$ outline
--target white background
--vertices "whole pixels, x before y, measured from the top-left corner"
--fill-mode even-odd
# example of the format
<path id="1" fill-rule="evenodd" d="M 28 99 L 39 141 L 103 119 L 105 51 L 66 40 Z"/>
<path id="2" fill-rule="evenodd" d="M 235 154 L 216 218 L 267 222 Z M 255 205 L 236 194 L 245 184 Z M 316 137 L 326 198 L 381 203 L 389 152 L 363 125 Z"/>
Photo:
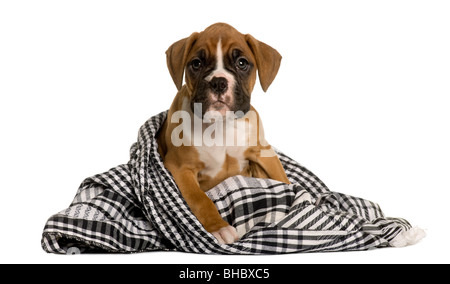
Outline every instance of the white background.
<path id="1" fill-rule="evenodd" d="M 0 219 L 0 263 L 333 263 L 421 263 L 450 262 L 449 240 L 450 140 L 450 5 L 447 1 L 96 1 L 0 1 Z M 165 50 L 174 42 L 219 21 L 227 22 L 277 49 L 283 56 L 280 72 L 266 94 L 257 84 L 251 100 L 263 119 L 268 141 L 313 171 L 333 190 L 378 202 L 387 216 L 407 218 L 412 224 L 426 229 L 427 237 L 415 246 L 399 249 L 381 249 L 363 252 L 300 254 L 269 256 L 217 256 L 167 252 L 158 252 L 127 255 L 90 255 L 64 256 L 45 253 L 40 247 L 41 233 L 47 218 L 68 206 L 83 179 L 128 161 L 129 148 L 136 138 L 139 127 L 150 117 L 169 108 L 176 91 L 166 67 Z"/>

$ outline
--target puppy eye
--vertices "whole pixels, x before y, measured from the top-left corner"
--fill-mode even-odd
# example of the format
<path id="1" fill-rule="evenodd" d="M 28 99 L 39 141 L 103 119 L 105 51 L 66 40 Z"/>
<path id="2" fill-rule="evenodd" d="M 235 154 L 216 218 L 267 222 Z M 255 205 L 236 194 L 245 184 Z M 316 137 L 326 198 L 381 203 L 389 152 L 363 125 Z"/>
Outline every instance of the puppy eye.
<path id="1" fill-rule="evenodd" d="M 191 68 L 195 71 L 201 70 L 200 69 L 202 66 L 202 61 L 199 59 L 194 59 L 193 61 L 192 59 L 190 66 L 191 64 Z"/>
<path id="2" fill-rule="evenodd" d="M 239 57 L 241 58 L 238 58 L 236 62 L 236 66 L 241 70 L 243 71 L 247 70 L 247 69 L 249 65 L 249 63 L 247 59 L 243 57 Z"/>

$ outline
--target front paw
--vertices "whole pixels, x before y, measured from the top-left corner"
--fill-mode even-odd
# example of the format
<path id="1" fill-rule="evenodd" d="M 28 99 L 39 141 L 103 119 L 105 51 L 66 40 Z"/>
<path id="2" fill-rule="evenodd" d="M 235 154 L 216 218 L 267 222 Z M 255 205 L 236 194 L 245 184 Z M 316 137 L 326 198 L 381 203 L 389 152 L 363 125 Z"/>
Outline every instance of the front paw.
<path id="1" fill-rule="evenodd" d="M 235 228 L 231 226 L 225 226 L 227 227 L 223 227 L 217 231 L 212 232 L 213 236 L 218 240 L 220 244 L 231 244 L 239 239 L 237 232 Z"/>

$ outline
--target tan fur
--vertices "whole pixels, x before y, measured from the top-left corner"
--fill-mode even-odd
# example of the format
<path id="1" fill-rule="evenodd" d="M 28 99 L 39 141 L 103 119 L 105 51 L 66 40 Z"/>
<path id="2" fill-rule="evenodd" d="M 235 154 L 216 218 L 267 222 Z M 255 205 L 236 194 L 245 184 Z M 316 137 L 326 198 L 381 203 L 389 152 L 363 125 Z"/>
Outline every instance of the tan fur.
<path id="1" fill-rule="evenodd" d="M 234 47 L 238 47 L 252 60 L 256 63 L 262 88 L 265 92 L 277 74 L 280 65 L 281 57 L 276 50 L 265 44 L 258 41 L 250 35 L 243 35 L 229 25 L 220 23 L 211 26 L 201 33 L 194 33 L 189 37 L 176 42 L 167 50 L 167 62 L 169 71 L 178 90 L 179 90 L 169 110 L 168 116 L 158 135 L 159 150 L 165 165 L 172 174 L 184 198 L 192 211 L 208 232 L 216 232 L 220 229 L 229 226 L 221 217 L 212 201 L 208 198 L 204 192 L 231 176 L 240 175 L 273 179 L 288 183 L 290 183 L 277 156 L 261 157 L 261 150 L 271 150 L 271 146 L 262 146 L 258 133 L 258 125 L 251 125 L 255 131 L 250 135 L 258 135 L 258 141 L 257 146 L 249 147 L 244 151 L 244 158 L 248 161 L 248 165 L 241 170 L 236 158 L 227 155 L 220 171 L 213 177 L 200 173 L 207 166 L 200 160 L 198 150 L 193 146 L 174 146 L 171 142 L 171 133 L 178 123 L 171 123 L 171 118 L 174 112 L 182 109 L 184 98 L 191 99 L 193 86 L 186 77 L 186 85 L 181 85 L 185 66 L 192 58 L 199 48 L 204 48 L 214 56 L 219 38 L 221 39 L 223 53 L 228 52 Z M 256 67 L 246 87 L 251 94 L 256 80 Z M 252 106 L 250 110 L 255 112 L 258 118 L 260 117 Z"/>

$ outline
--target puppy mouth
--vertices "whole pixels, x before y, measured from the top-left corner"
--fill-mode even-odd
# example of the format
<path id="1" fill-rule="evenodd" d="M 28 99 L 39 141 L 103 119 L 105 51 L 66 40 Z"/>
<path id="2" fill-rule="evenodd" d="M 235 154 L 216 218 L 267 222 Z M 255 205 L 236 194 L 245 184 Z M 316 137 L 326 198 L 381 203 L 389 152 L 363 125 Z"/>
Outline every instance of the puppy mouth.
<path id="1" fill-rule="evenodd" d="M 225 107 L 229 109 L 230 109 L 230 107 L 225 101 L 219 100 L 215 100 L 217 101 L 212 102 L 210 106 L 213 108 L 220 108 L 220 109 Z"/>
<path id="2" fill-rule="evenodd" d="M 217 100 L 213 102 L 211 102 L 211 103 L 206 111 L 207 113 L 210 112 L 218 114 L 223 117 L 227 115 L 227 112 L 229 112 L 232 110 L 230 106 L 225 102 L 221 100 Z M 214 116 L 216 116 L 215 114 Z"/>

